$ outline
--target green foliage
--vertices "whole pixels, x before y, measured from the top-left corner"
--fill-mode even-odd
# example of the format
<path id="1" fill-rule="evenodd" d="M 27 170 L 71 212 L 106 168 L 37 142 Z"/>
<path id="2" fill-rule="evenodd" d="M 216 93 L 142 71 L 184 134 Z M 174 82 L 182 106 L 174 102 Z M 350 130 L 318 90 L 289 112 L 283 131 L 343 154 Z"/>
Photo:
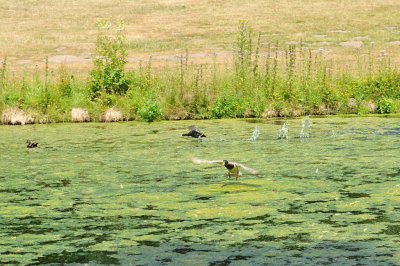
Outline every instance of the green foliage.
<path id="1" fill-rule="evenodd" d="M 233 95 L 226 93 L 224 93 L 216 100 L 211 108 L 211 117 L 213 118 L 242 117 L 245 111 L 244 100 L 237 95 Z"/>
<path id="2" fill-rule="evenodd" d="M 356 111 L 358 115 L 364 115 L 369 113 L 369 110 L 367 106 L 360 104 L 361 105 L 357 105 Z"/>
<path id="3" fill-rule="evenodd" d="M 300 45 L 281 46 L 277 43 L 269 43 L 266 51 L 261 51 L 265 56 L 258 56 L 260 47 L 260 34 L 257 42 L 253 42 L 253 30 L 245 19 L 239 22 L 237 38 L 233 45 L 235 50 L 233 60 L 223 65 L 214 60 L 213 64 L 203 64 L 191 63 L 189 51 L 179 57 L 174 66 L 169 65 L 152 67 L 152 58 L 127 72 L 124 71 L 127 56 L 126 39 L 122 32 L 122 24 L 116 28 L 108 20 L 101 20 L 99 24 L 99 34 L 96 47 L 97 55 L 93 61 L 94 67 L 87 82 L 87 73 L 80 75 L 62 68 L 55 72 L 50 69 L 47 58 L 44 71 L 36 70 L 30 72 L 24 71 L 22 75 L 15 77 L 14 72 L 7 71 L 6 58 L 0 66 L 0 108 L 15 106 L 34 111 L 38 116 L 42 115 L 52 121 L 63 121 L 73 107 L 82 107 L 88 109 L 92 117 L 97 117 L 110 106 L 114 106 L 123 112 L 124 119 L 138 119 L 146 121 L 153 121 L 164 118 L 169 119 L 242 117 L 262 117 L 274 115 L 284 115 L 352 113 L 364 114 L 373 112 L 390 113 L 400 110 L 400 73 L 397 67 L 386 63 L 382 66 L 370 67 L 360 67 L 356 73 L 352 64 L 344 66 L 325 60 L 322 53 L 313 53 L 307 48 Z M 349 104 L 350 97 L 356 99 L 355 104 Z"/>
<path id="4" fill-rule="evenodd" d="M 138 111 L 138 115 L 140 119 L 149 122 L 153 122 L 153 121 L 161 119 L 163 114 L 161 106 L 157 101 L 156 97 L 152 94 L 142 105 L 140 109 Z"/>
<path id="5" fill-rule="evenodd" d="M 121 22 L 114 28 L 109 20 L 99 20 L 98 25 L 99 33 L 96 44 L 97 57 L 93 59 L 94 68 L 90 73 L 92 78 L 90 86 L 94 97 L 98 97 L 102 94 L 107 94 L 114 93 L 123 94 L 128 90 L 129 81 L 126 76 L 124 69 L 125 64 L 127 63 L 126 38 L 123 34 L 123 23 Z"/>
<path id="6" fill-rule="evenodd" d="M 236 42 L 234 48 L 235 54 L 234 58 L 235 76 L 234 84 L 235 84 L 237 90 L 243 89 L 250 77 L 256 76 L 258 67 L 258 57 L 260 41 L 260 34 L 259 36 L 255 53 L 254 55 L 253 41 L 253 37 L 254 33 L 252 28 L 247 20 L 243 19 L 239 21 L 238 33 L 236 37 Z"/>
<path id="7" fill-rule="evenodd" d="M 252 43 L 252 33 L 253 33 L 252 29 L 249 25 L 248 21 L 244 20 L 240 20 L 239 23 L 238 31 L 235 50 L 236 50 L 235 65 L 236 74 L 241 77 L 243 76 L 248 69 L 249 64 L 251 63 Z"/>
<path id="8" fill-rule="evenodd" d="M 7 91 L 4 95 L 2 100 L 6 106 L 14 106 L 18 104 L 19 100 L 19 96 L 16 91 Z"/>
<path id="9" fill-rule="evenodd" d="M 394 104 L 392 100 L 387 98 L 382 98 L 381 100 L 380 98 L 377 109 L 379 113 L 383 114 L 386 113 L 390 113 L 394 111 Z"/>
<path id="10" fill-rule="evenodd" d="M 72 84 L 74 77 L 75 76 L 70 74 L 64 68 L 60 68 L 59 73 L 58 82 L 58 86 L 60 90 L 62 95 L 65 97 L 65 96 L 69 97 L 71 96 L 72 88 Z"/>

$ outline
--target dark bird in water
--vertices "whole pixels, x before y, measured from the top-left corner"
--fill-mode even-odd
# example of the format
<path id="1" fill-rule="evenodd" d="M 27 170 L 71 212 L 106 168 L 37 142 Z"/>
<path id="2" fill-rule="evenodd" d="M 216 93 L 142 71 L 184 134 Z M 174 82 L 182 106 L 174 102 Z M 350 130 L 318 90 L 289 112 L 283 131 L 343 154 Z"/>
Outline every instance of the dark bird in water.
<path id="1" fill-rule="evenodd" d="M 38 143 L 33 143 L 29 140 L 26 141 L 27 145 L 27 148 L 39 148 L 38 145 Z"/>
<path id="2" fill-rule="evenodd" d="M 210 160 L 205 160 L 197 158 L 191 158 L 192 162 L 199 164 L 205 164 L 216 163 L 221 164 L 227 168 L 228 170 L 228 180 L 231 176 L 231 173 L 236 174 L 236 180 L 237 180 L 239 175 L 242 175 L 239 170 L 239 168 L 242 168 L 252 174 L 257 174 L 261 171 L 252 169 L 242 164 L 234 162 L 230 162 L 226 160 L 214 160 L 208 161 Z"/>
<path id="3" fill-rule="evenodd" d="M 205 135 L 199 131 L 199 129 L 195 126 L 193 125 L 188 127 L 190 131 L 187 133 L 182 134 L 181 136 L 190 136 L 194 138 L 198 138 L 205 137 L 207 136 Z"/>

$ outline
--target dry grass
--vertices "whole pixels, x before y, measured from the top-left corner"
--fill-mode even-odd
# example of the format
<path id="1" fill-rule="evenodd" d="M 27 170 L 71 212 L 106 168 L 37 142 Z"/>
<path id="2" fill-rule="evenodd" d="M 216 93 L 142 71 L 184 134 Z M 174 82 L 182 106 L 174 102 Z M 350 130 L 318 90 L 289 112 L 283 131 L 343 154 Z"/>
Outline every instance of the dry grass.
<path id="1" fill-rule="evenodd" d="M 370 101 L 364 101 L 362 104 L 366 107 L 367 107 L 369 113 L 375 113 L 377 108 L 376 103 L 372 100 L 368 100 Z"/>
<path id="2" fill-rule="evenodd" d="M 78 107 L 77 108 L 73 108 L 71 112 L 71 116 L 72 122 L 88 122 L 90 121 L 90 117 L 88 111 L 88 110 Z"/>
<path id="3" fill-rule="evenodd" d="M 11 108 L 5 109 L 2 114 L 1 119 L 2 124 L 19 125 L 29 124 L 34 123 L 34 119 L 28 114 L 22 110 L 17 107 L 13 107 Z"/>
<path id="4" fill-rule="evenodd" d="M 44 68 L 44 59 L 47 55 L 51 59 L 68 58 L 63 62 L 70 69 L 87 69 L 92 67 L 90 60 L 97 34 L 96 19 L 103 18 L 123 19 L 126 23 L 126 31 L 130 45 L 129 49 L 130 63 L 136 64 L 140 59 L 146 59 L 150 56 L 171 55 L 181 53 L 187 48 L 198 57 L 193 56 L 192 60 L 211 61 L 214 56 L 199 56 L 199 52 L 211 53 L 216 52 L 230 52 L 237 32 L 238 20 L 247 18 L 255 30 L 262 33 L 262 43 L 279 41 L 281 44 L 303 42 L 311 49 L 324 48 L 327 57 L 337 60 L 346 60 L 354 54 L 354 47 L 344 45 L 355 43 L 364 47 L 373 42 L 376 51 L 384 50 L 393 57 L 398 58 L 400 53 L 399 34 L 400 0 L 377 0 L 373 1 L 357 0 L 348 1 L 342 0 L 310 0 L 306 1 L 290 0 L 281 1 L 267 0 L 242 1 L 234 0 L 209 0 L 203 1 L 187 0 L 157 1 L 153 0 L 135 1 L 122 0 L 118 1 L 108 0 L 69 0 L 53 1 L 49 0 L 25 1 L 0 0 L 0 8 L 3 12 L 0 18 L 0 57 L 7 56 L 10 68 L 20 69 L 24 66 L 31 68 Z M 174 57 L 159 57 L 160 62 L 166 61 Z M 49 60 L 52 65 L 57 63 Z"/>
<path id="5" fill-rule="evenodd" d="M 108 109 L 107 109 L 104 114 L 101 115 L 99 119 L 100 122 L 114 122 L 121 121 L 122 119 L 122 112 L 113 107 Z"/>

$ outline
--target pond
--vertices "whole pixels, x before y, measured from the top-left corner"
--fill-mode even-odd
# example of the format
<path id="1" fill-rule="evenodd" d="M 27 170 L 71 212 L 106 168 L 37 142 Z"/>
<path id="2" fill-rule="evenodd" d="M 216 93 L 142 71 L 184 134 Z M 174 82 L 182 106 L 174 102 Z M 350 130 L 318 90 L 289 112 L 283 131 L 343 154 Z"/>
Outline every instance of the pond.
<path id="1" fill-rule="evenodd" d="M 391 265 L 400 264 L 400 120 L 398 116 L 352 117 L 318 117 L 291 119 L 249 119 L 186 121 L 147 123 L 136 122 L 0 126 L 0 264 L 42 264 L 52 263 L 129 264 L 223 265 L 268 264 L 356 264 Z M 217 164 L 195 164 L 191 162 L 192 156 L 207 160 L 224 159 L 242 163 L 261 172 L 255 176 L 244 170 L 237 181 L 234 177 L 229 180 L 224 166 Z M 188 137 L 181 137 L 193 123 L 208 136 L 201 141 Z M 39 142 L 40 149 L 27 149 L 25 143 L 27 139 Z"/>

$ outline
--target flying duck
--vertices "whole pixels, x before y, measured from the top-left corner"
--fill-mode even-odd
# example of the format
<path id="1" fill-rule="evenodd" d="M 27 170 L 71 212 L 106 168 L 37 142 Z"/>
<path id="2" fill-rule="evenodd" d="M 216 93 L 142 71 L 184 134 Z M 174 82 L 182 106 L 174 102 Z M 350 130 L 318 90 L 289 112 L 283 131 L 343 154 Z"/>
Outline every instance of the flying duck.
<path id="1" fill-rule="evenodd" d="M 252 174 L 257 174 L 261 171 L 252 169 L 242 164 L 234 162 L 230 162 L 226 160 L 214 160 L 208 161 L 210 160 L 205 160 L 193 157 L 191 159 L 193 163 L 202 164 L 216 163 L 221 164 L 227 168 L 228 170 L 228 179 L 230 179 L 231 175 L 231 173 L 236 174 L 236 180 L 237 180 L 239 175 L 241 175 L 239 168 L 242 168 Z"/>
<path id="2" fill-rule="evenodd" d="M 38 148 L 38 143 L 33 143 L 29 140 L 26 141 L 27 145 L 27 148 Z"/>
<path id="3" fill-rule="evenodd" d="M 206 137 L 206 135 L 200 132 L 198 128 L 195 126 L 193 125 L 188 127 L 190 131 L 187 133 L 182 134 L 181 136 L 190 136 L 194 138 L 198 138 L 197 139 L 202 137 Z"/>

